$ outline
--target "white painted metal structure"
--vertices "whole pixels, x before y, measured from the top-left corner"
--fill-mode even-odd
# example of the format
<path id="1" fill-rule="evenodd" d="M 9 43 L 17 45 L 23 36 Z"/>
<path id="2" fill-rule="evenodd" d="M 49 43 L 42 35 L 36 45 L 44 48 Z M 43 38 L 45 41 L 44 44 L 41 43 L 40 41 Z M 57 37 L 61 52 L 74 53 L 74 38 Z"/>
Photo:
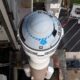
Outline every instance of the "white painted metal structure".
<path id="1" fill-rule="evenodd" d="M 73 4 L 73 7 L 71 12 L 70 15 L 71 16 L 75 17 L 80 18 L 80 14 L 76 14 L 75 12 L 76 8 L 80 8 L 80 4 Z"/>
<path id="2" fill-rule="evenodd" d="M 5 41 L 5 40 L 9 42 L 10 42 L 10 41 L 4 28 L 1 24 L 0 27 L 0 41 Z"/>
<path id="3" fill-rule="evenodd" d="M 20 48 L 18 47 L 18 44 L 13 31 L 12 26 L 11 24 L 7 13 L 4 4 L 3 4 L 3 0 L 0 0 L 0 9 L 4 18 L 5 22 L 7 26 L 7 28 L 9 30 L 9 32 L 12 39 L 16 49 Z M 4 33 L 5 33 L 4 29 L 2 29 Z M 4 34 L 3 36 L 6 36 L 6 34 Z M 8 38 L 6 37 L 6 39 Z M 2 35 L 2 34 L 1 35 Z M 1 38 L 0 39 L 1 39 Z"/>
<path id="4" fill-rule="evenodd" d="M 80 10 L 80 4 L 73 4 L 73 6 L 72 10 L 70 14 L 70 16 L 75 17 L 78 19 L 78 24 L 80 24 L 80 14 L 76 14 L 76 9 L 79 8 Z"/>
<path id="5" fill-rule="evenodd" d="M 46 10 L 54 15 L 58 18 L 59 18 L 59 16 L 61 8 L 61 4 L 62 0 L 46 0 L 45 5 Z M 51 2 L 50 3 L 50 1 L 51 1 Z"/>

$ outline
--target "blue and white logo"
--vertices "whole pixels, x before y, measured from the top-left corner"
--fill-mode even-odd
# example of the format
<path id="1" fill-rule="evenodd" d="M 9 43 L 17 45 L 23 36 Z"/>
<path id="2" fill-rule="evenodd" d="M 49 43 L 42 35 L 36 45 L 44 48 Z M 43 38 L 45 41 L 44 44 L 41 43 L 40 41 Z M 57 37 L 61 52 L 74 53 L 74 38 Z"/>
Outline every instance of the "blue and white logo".
<path id="1" fill-rule="evenodd" d="M 47 43 L 46 38 L 45 40 L 44 38 L 40 40 L 40 44 L 43 45 L 45 45 Z"/>

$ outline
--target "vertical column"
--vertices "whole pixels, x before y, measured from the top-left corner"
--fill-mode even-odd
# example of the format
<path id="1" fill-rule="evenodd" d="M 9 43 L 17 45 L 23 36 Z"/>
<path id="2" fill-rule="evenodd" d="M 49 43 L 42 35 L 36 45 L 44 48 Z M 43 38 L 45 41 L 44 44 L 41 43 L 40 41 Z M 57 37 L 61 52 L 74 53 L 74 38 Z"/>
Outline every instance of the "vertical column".
<path id="1" fill-rule="evenodd" d="M 65 51 L 64 50 L 60 50 L 59 49 L 58 54 L 60 57 L 60 67 L 63 75 L 63 79 L 66 80 L 68 80 L 68 76 L 66 66 L 66 60 Z"/>
<path id="2" fill-rule="evenodd" d="M 32 68 L 31 69 L 32 80 L 44 80 L 47 72 L 47 67 L 41 70 L 37 70 Z"/>

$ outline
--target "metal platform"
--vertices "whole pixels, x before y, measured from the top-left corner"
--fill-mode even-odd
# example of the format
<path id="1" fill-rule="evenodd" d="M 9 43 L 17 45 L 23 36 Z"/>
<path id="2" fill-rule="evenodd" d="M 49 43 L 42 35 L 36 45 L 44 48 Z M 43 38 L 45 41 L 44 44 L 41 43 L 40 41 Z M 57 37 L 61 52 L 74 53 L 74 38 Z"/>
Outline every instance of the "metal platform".
<path id="1" fill-rule="evenodd" d="M 80 51 L 80 24 L 78 24 L 78 20 L 73 18 L 68 18 L 70 17 L 64 18 L 67 16 L 62 16 L 61 15 L 60 20 L 64 29 L 64 33 L 65 33 L 63 38 L 58 48 L 61 49 L 62 48 L 66 50 L 67 51 L 71 52 L 72 50 L 72 52 L 79 51 Z M 61 17 L 62 17 L 62 18 L 61 19 Z"/>

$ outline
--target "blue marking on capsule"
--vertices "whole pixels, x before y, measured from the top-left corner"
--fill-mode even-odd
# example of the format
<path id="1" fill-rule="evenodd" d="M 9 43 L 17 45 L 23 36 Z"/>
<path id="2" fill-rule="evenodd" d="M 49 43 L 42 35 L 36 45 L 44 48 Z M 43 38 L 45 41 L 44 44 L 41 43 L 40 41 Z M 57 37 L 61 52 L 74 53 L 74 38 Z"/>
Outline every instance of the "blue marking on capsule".
<path id="1" fill-rule="evenodd" d="M 47 43 L 46 39 L 41 39 L 40 44 L 45 45 Z"/>

